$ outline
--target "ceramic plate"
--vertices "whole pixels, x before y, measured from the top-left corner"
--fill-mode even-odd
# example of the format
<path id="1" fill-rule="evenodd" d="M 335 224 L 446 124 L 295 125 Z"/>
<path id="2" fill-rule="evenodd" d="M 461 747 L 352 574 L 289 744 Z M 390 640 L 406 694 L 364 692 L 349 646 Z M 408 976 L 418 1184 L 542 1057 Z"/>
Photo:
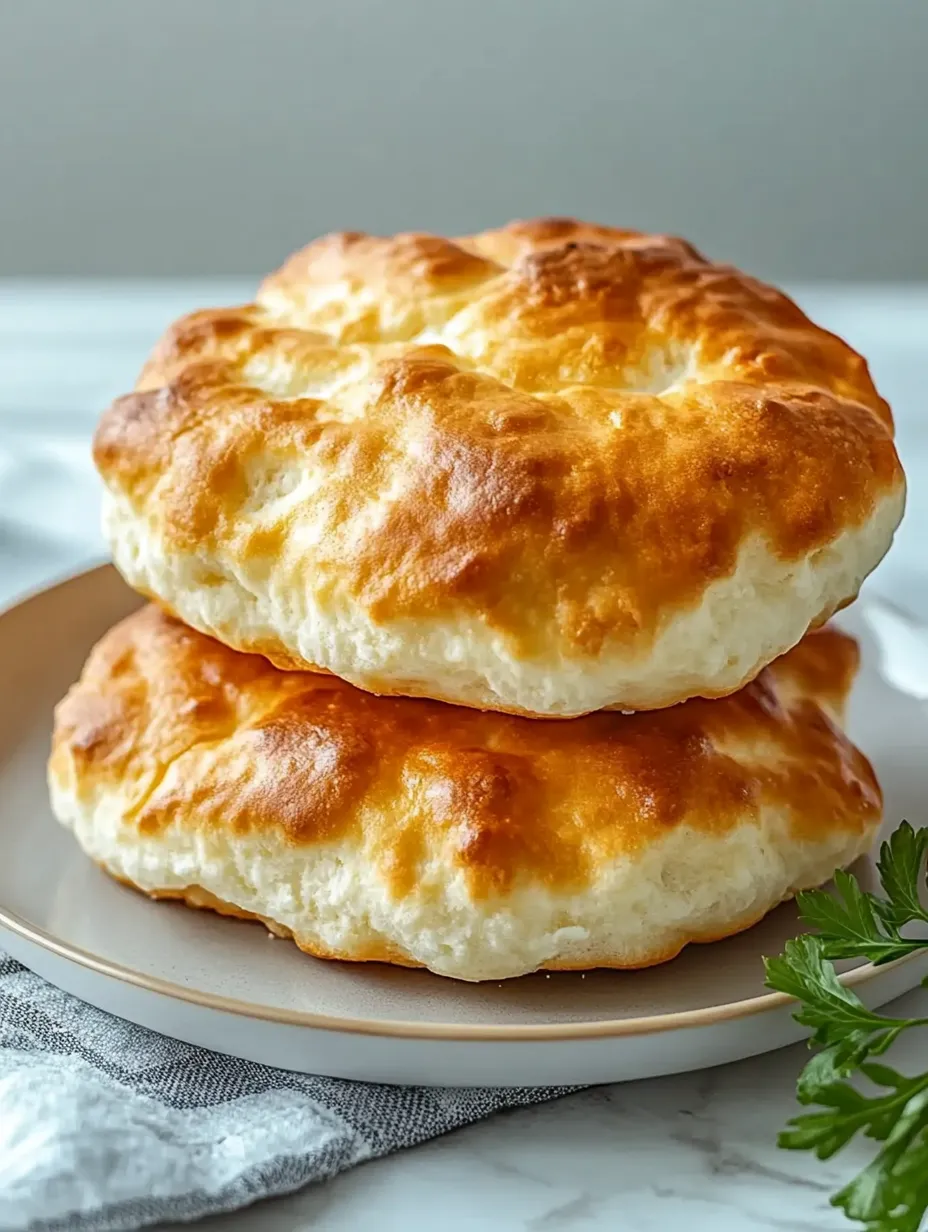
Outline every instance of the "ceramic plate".
<path id="1" fill-rule="evenodd" d="M 106 1010 L 175 1037 L 248 1059 L 303 1071 L 376 1081 L 460 1085 L 543 1085 L 615 1081 L 702 1067 L 762 1052 L 799 1037 L 786 999 L 764 991 L 762 956 L 777 953 L 798 928 L 795 909 L 784 905 L 747 933 L 712 945 L 691 947 L 673 962 L 646 971 L 540 974 L 500 983 L 467 985 L 416 970 L 315 961 L 260 927 L 148 899 L 113 882 L 88 861 L 53 818 L 46 799 L 45 766 L 53 706 L 77 676 L 92 642 L 141 602 L 106 565 L 40 592 L 0 616 L 0 920 L 3 943 L 12 954 L 55 984 Z M 927 819 L 922 770 L 928 745 L 928 633 L 881 600 L 862 598 L 840 621 L 863 642 L 864 667 L 852 701 L 851 734 L 873 759 L 885 791 L 887 824 Z M 915 985 L 925 969 L 916 960 L 877 969 L 862 965 L 846 976 L 870 1004 L 881 1004 Z M 854 871 L 872 881 L 873 865 L 865 861 Z"/>

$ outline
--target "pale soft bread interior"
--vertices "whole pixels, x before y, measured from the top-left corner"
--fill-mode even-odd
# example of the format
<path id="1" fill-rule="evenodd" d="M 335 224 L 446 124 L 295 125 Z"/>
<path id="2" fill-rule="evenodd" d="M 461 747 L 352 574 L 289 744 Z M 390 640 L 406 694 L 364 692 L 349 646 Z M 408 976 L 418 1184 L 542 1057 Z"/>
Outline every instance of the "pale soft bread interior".
<path id="1" fill-rule="evenodd" d="M 590 656 L 527 659 L 514 652 L 506 639 L 478 618 L 373 620 L 362 605 L 323 599 L 310 587 L 267 584 L 281 564 L 270 557 L 241 560 L 236 566 L 204 547 L 189 555 L 167 550 L 157 531 L 120 496 L 104 493 L 103 530 L 113 549 L 115 563 L 130 585 L 145 595 L 166 597 L 169 607 L 189 625 L 238 649 L 270 647 L 375 693 L 424 696 L 480 708 L 541 717 L 573 717 L 606 708 L 654 710 L 691 696 L 725 696 L 750 681 L 762 665 L 781 655 L 853 597 L 888 548 L 901 514 L 903 493 L 897 490 L 885 499 L 868 522 L 846 531 L 827 547 L 793 562 L 780 559 L 757 538 L 743 545 L 734 574 L 707 585 L 698 604 L 666 619 L 647 656 L 630 656 L 620 648 Z M 243 514 L 242 533 L 260 525 L 263 503 L 256 493 L 254 514 Z M 301 477 L 297 467 L 286 486 L 297 493 Z"/>
<path id="2" fill-rule="evenodd" d="M 113 875 L 156 897 L 198 898 L 195 887 L 203 887 L 217 900 L 288 934 L 309 954 L 351 960 L 387 960 L 467 981 L 501 980 L 538 970 L 647 967 L 671 959 L 690 942 L 718 940 L 747 928 L 800 890 L 818 886 L 870 849 L 874 831 L 828 834 L 822 842 L 795 844 L 787 818 L 772 811 L 724 838 L 679 829 L 635 859 L 620 861 L 606 869 L 582 894 L 551 894 L 536 886 L 513 893 L 504 904 L 473 902 L 462 875 L 452 876 L 440 859 L 424 869 L 416 894 L 396 903 L 374 868 L 359 861 L 355 846 L 337 843 L 308 853 L 264 839 L 193 831 L 181 824 L 158 836 L 141 836 L 126 828 L 116 800 L 102 801 L 89 813 L 52 781 L 53 808 L 87 853 Z"/>

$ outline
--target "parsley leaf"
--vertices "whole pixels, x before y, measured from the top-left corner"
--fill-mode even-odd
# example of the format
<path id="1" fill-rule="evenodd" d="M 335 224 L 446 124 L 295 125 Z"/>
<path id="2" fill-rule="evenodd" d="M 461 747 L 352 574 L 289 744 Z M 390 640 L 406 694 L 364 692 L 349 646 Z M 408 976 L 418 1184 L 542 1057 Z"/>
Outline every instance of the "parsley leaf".
<path id="1" fill-rule="evenodd" d="M 799 893 L 797 901 L 802 919 L 821 933 L 825 956 L 830 959 L 865 957 L 877 965 L 898 959 L 925 947 L 925 938 L 904 938 L 900 932 L 901 926 L 913 922 L 928 923 L 928 913 L 921 901 L 924 879 L 919 875 L 928 850 L 928 827 L 915 831 L 908 822 L 903 822 L 881 848 L 878 869 L 885 897 L 879 897 L 862 890 L 854 877 L 841 869 L 834 875 L 836 894 L 818 890 Z"/>
<path id="2" fill-rule="evenodd" d="M 909 1078 L 877 1060 L 905 1030 L 928 1027 L 928 1018 L 897 1019 L 871 1011 L 836 976 L 833 959 L 863 957 L 878 965 L 928 948 L 928 936 L 902 936 L 903 926 L 928 924 L 925 902 L 928 827 L 916 831 L 905 821 L 882 847 L 878 866 L 883 896 L 866 893 L 852 875 L 840 871 L 835 878 L 835 893 L 814 890 L 797 896 L 802 920 L 820 931 L 791 939 L 780 957 L 766 960 L 768 986 L 796 998 L 800 1004 L 793 1017 L 811 1030 L 810 1046 L 820 1049 L 808 1062 L 796 1084 L 799 1102 L 817 1109 L 794 1118 L 779 1137 L 781 1147 L 813 1151 L 821 1160 L 831 1157 L 859 1133 L 883 1144 L 872 1163 L 831 1200 L 869 1232 L 918 1232 L 928 1207 L 928 1072 Z M 868 1096 L 847 1080 L 859 1074 L 879 1092 Z"/>
<path id="3" fill-rule="evenodd" d="M 876 900 L 876 908 L 887 927 L 898 929 L 905 924 L 914 921 L 928 923 L 928 912 L 921 900 L 927 877 L 921 871 L 928 855 L 928 826 L 915 831 L 908 822 L 904 822 L 882 846 L 878 866 L 880 879 L 887 898 Z"/>

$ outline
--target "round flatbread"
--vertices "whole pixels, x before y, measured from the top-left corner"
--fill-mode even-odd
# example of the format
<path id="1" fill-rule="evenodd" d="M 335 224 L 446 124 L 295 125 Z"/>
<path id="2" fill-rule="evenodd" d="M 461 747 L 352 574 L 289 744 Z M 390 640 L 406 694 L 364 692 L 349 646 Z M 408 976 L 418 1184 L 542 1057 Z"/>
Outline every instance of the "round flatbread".
<path id="1" fill-rule="evenodd" d="M 82 677 L 57 709 L 49 774 L 54 810 L 90 856 L 115 876 L 151 894 L 258 919 L 317 957 L 392 962 L 468 980 L 502 979 L 543 968 L 637 967 L 666 961 L 689 942 L 714 940 L 745 928 L 799 889 L 820 884 L 869 848 L 880 819 L 881 797 L 871 767 L 837 726 L 858 662 L 854 640 L 829 628 L 811 635 L 737 694 L 711 701 L 696 699 L 665 711 L 628 716 L 613 712 L 547 723 L 420 700 L 376 698 L 333 677 L 277 670 L 263 658 L 232 651 L 149 606 L 112 629 L 92 652 Z"/>
<path id="2" fill-rule="evenodd" d="M 117 565 L 132 586 L 232 648 L 264 654 L 280 667 L 330 671 L 373 693 L 423 696 L 469 706 L 545 717 L 576 715 L 604 708 L 648 709 L 735 690 L 851 598 L 887 549 L 904 507 L 904 481 L 893 444 L 891 416 L 857 353 L 812 323 L 784 295 L 728 267 L 712 264 L 681 240 L 547 219 L 456 240 L 423 235 L 328 237 L 309 246 L 263 284 L 253 305 L 195 313 L 173 326 L 145 368 L 136 390 L 103 415 L 94 453 L 106 486 L 105 525 Z"/>

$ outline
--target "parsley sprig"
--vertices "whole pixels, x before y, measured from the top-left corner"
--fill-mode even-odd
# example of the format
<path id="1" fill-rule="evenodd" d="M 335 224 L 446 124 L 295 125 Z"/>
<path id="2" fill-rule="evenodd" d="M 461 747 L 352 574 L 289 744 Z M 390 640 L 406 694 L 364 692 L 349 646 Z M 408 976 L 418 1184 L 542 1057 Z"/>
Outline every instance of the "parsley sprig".
<path id="1" fill-rule="evenodd" d="M 919 936 L 902 933 L 909 926 L 928 925 L 925 897 L 928 827 L 916 831 L 905 821 L 882 847 L 878 867 L 883 895 L 865 892 L 852 875 L 840 871 L 835 877 L 835 892 L 815 891 L 801 893 L 797 900 L 802 921 L 819 931 L 789 940 L 781 957 L 766 960 L 767 986 L 795 997 L 801 1004 L 793 1017 L 812 1031 L 810 1045 L 819 1049 L 808 1062 L 797 1081 L 798 1102 L 818 1109 L 793 1118 L 778 1139 L 783 1148 L 813 1151 L 821 1159 L 830 1158 L 859 1133 L 882 1144 L 871 1164 L 831 1199 L 869 1232 L 917 1232 L 928 1209 L 928 1072 L 909 1078 L 879 1060 L 903 1032 L 928 1025 L 928 1018 L 899 1019 L 872 1012 L 837 977 L 833 963 L 835 959 L 864 958 L 879 965 L 928 949 L 928 931 Z M 866 1094 L 848 1080 L 854 1076 L 868 1080 L 872 1090 Z"/>

